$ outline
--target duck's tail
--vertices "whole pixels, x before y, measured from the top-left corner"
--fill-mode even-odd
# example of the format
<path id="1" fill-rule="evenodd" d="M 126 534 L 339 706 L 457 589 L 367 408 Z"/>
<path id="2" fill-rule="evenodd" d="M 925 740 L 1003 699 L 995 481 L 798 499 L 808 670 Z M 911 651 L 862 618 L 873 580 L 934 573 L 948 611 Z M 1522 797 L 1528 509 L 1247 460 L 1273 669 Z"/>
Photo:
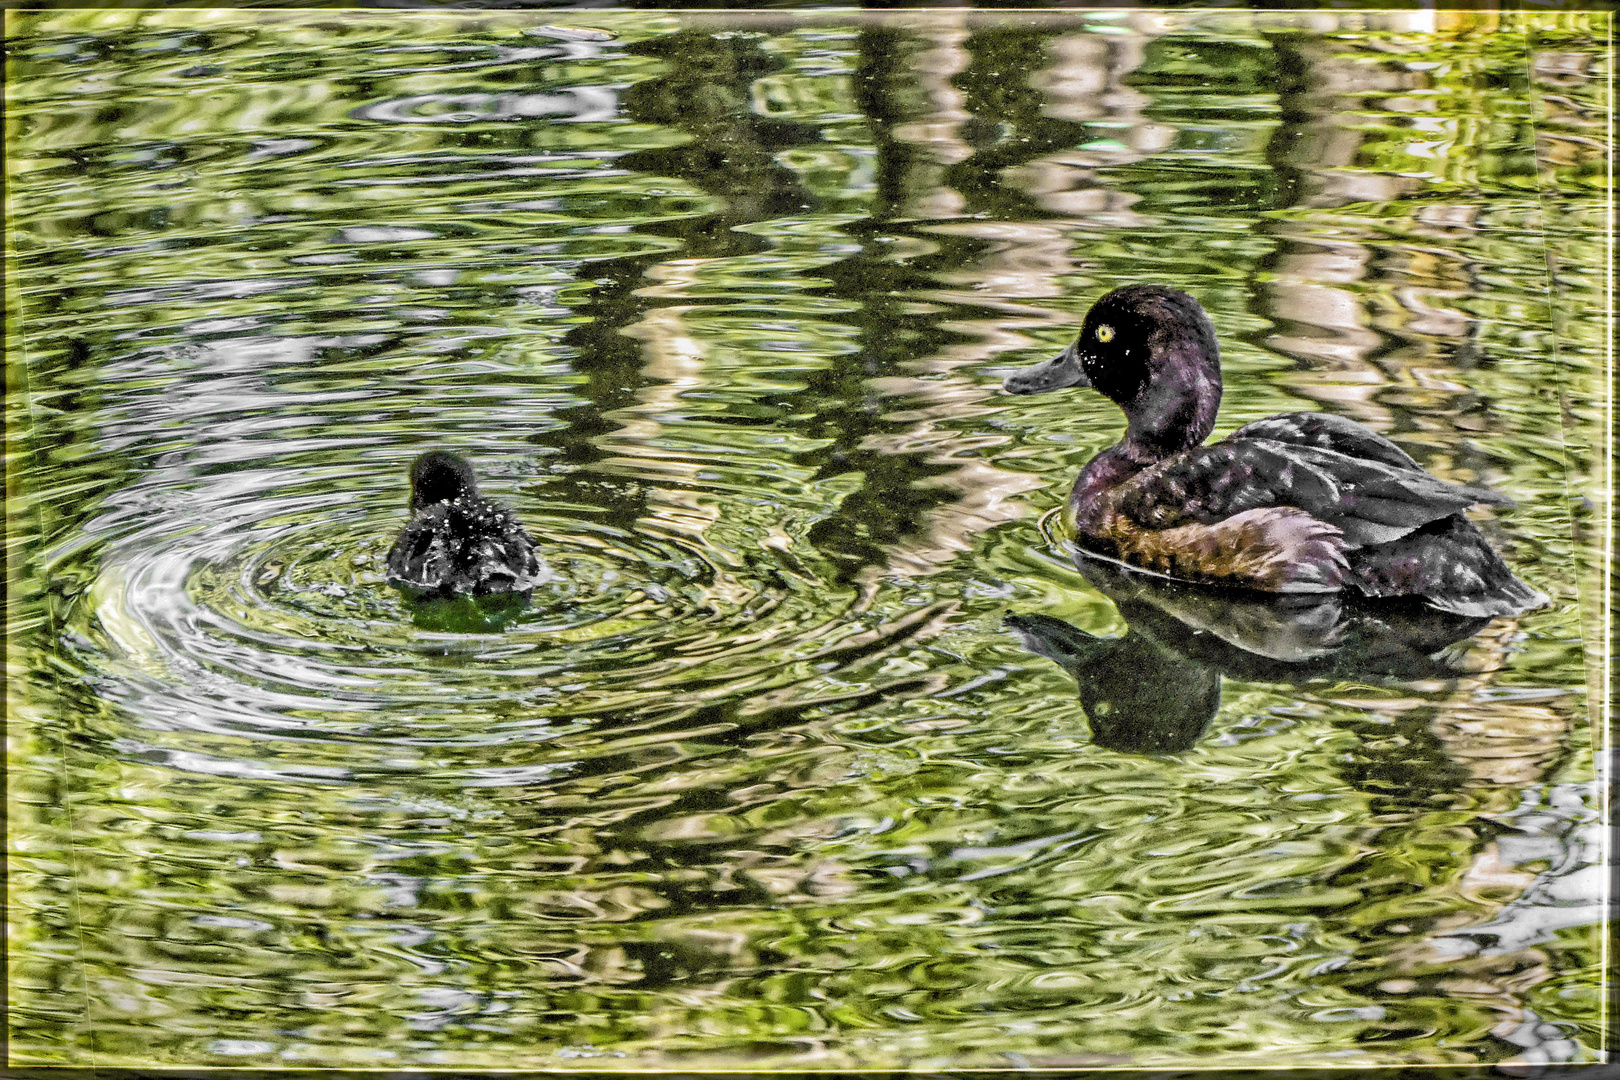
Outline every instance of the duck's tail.
<path id="1" fill-rule="evenodd" d="M 1431 523 L 1397 540 L 1355 551 L 1352 556 L 1352 581 L 1358 590 L 1371 598 L 1417 598 L 1436 610 L 1472 617 L 1516 616 L 1549 605 L 1550 597 L 1517 578 L 1473 522 L 1459 514 Z"/>
<path id="2" fill-rule="evenodd" d="M 1551 602 L 1548 595 L 1533 588 L 1506 570 L 1504 565 L 1504 575 L 1488 593 L 1474 597 L 1460 597 L 1438 596 L 1426 598 L 1429 605 L 1439 610 L 1466 616 L 1516 616 L 1548 606 Z"/>

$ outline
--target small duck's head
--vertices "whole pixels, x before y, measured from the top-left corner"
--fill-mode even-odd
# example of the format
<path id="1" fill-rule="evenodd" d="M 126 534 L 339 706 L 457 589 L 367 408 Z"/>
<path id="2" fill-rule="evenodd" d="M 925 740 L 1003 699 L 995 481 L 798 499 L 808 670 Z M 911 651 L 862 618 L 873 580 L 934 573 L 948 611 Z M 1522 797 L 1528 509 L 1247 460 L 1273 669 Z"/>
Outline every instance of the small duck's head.
<path id="1" fill-rule="evenodd" d="M 1035 394 L 1072 386 L 1090 386 L 1120 406 L 1130 421 L 1125 443 L 1155 453 L 1174 453 L 1200 444 L 1212 431 L 1221 395 L 1219 352 L 1213 326 L 1199 303 L 1186 293 L 1158 285 L 1130 285 L 1111 291 L 1091 306 L 1077 340 L 1052 360 L 1006 377 L 1003 388 L 1013 394 Z"/>
<path id="2" fill-rule="evenodd" d="M 422 454 L 413 463 L 410 476 L 412 488 L 410 507 L 412 513 L 441 502 L 448 502 L 463 496 L 474 498 L 479 497 L 474 470 L 466 460 L 451 452 L 436 450 Z"/>

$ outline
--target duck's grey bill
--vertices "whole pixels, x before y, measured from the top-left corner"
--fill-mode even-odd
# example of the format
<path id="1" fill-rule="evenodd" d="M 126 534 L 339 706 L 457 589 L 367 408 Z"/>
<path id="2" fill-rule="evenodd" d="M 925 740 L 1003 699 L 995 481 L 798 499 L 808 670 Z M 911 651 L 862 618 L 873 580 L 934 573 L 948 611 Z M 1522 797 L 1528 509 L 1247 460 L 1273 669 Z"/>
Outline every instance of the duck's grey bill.
<path id="1" fill-rule="evenodd" d="M 1005 390 L 1010 393 L 1024 395 L 1042 393 L 1068 387 L 1086 387 L 1090 385 L 1082 367 L 1077 340 L 1051 360 L 1014 373 L 1006 377 L 1003 384 Z"/>

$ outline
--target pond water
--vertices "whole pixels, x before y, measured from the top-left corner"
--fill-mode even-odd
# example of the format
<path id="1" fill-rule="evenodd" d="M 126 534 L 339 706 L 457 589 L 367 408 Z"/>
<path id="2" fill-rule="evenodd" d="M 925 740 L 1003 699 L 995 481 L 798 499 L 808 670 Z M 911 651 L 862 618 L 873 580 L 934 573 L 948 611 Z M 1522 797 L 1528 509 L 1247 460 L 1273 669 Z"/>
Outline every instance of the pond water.
<path id="1" fill-rule="evenodd" d="M 1431 1063 L 1600 1060 L 1602 851 L 1593 746 L 1603 683 L 1604 427 L 1607 16 L 893 13 L 875 16 L 172 11 L 8 12 L 9 1009 L 12 1064 L 579 1068 Z M 1026 648 L 1005 617 L 1056 619 L 1096 638 L 1125 635 L 1120 609 L 1073 565 L 1050 519 L 1082 464 L 1121 433 L 1118 410 L 1088 390 L 1014 399 L 1000 377 L 1061 349 L 1102 291 L 1135 280 L 1187 288 L 1213 313 L 1228 382 L 1218 433 L 1278 411 L 1327 409 L 1382 431 L 1439 476 L 1506 491 L 1518 506 L 1476 515 L 1516 572 L 1555 603 L 1472 638 L 1459 675 L 1218 682 L 1219 708 L 1185 748 L 1099 746 L 1070 671 Z M 502 617 L 410 605 L 384 583 L 383 557 L 405 518 L 409 461 L 430 445 L 460 450 L 539 541 L 548 571 L 526 610 Z"/>

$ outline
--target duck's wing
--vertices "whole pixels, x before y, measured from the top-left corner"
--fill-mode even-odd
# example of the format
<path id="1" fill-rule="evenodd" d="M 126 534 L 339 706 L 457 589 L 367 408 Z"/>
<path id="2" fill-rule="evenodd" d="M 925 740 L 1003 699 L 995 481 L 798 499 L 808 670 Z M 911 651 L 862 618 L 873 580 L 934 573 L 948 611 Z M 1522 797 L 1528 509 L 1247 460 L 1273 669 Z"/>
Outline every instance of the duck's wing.
<path id="1" fill-rule="evenodd" d="M 405 525 L 386 559 L 387 577 L 389 584 L 417 589 L 432 590 L 439 588 L 451 573 L 453 554 L 446 535 L 444 506 L 440 504 L 419 512 Z"/>
<path id="2" fill-rule="evenodd" d="M 1340 530 L 1345 547 L 1352 549 L 1393 541 L 1430 522 L 1443 519 L 1479 503 L 1505 504 L 1511 501 L 1485 489 L 1450 484 L 1420 470 L 1352 456 L 1330 449 L 1259 438 L 1229 439 L 1173 457 L 1123 483 L 1113 499 L 1114 509 L 1146 528 L 1163 529 L 1191 523 L 1214 524 L 1250 510 L 1272 507 L 1294 507 Z"/>
<path id="3" fill-rule="evenodd" d="M 532 539 L 519 526 L 495 535 L 480 537 L 472 544 L 469 559 L 471 586 L 475 592 L 486 593 L 519 592 L 533 587 L 539 574 L 539 562 Z"/>
<path id="4" fill-rule="evenodd" d="M 539 562 L 533 541 L 509 510 L 487 500 L 460 500 L 452 506 L 452 517 L 461 543 L 454 555 L 457 590 L 481 594 L 519 592 L 532 588 L 539 571 Z"/>
<path id="5" fill-rule="evenodd" d="M 1378 462 L 1398 468 L 1421 470 L 1417 462 L 1391 441 L 1356 422 L 1335 414 L 1315 412 L 1279 414 L 1246 425 L 1236 430 L 1223 441 L 1264 440 L 1333 451 L 1358 459 Z"/>

